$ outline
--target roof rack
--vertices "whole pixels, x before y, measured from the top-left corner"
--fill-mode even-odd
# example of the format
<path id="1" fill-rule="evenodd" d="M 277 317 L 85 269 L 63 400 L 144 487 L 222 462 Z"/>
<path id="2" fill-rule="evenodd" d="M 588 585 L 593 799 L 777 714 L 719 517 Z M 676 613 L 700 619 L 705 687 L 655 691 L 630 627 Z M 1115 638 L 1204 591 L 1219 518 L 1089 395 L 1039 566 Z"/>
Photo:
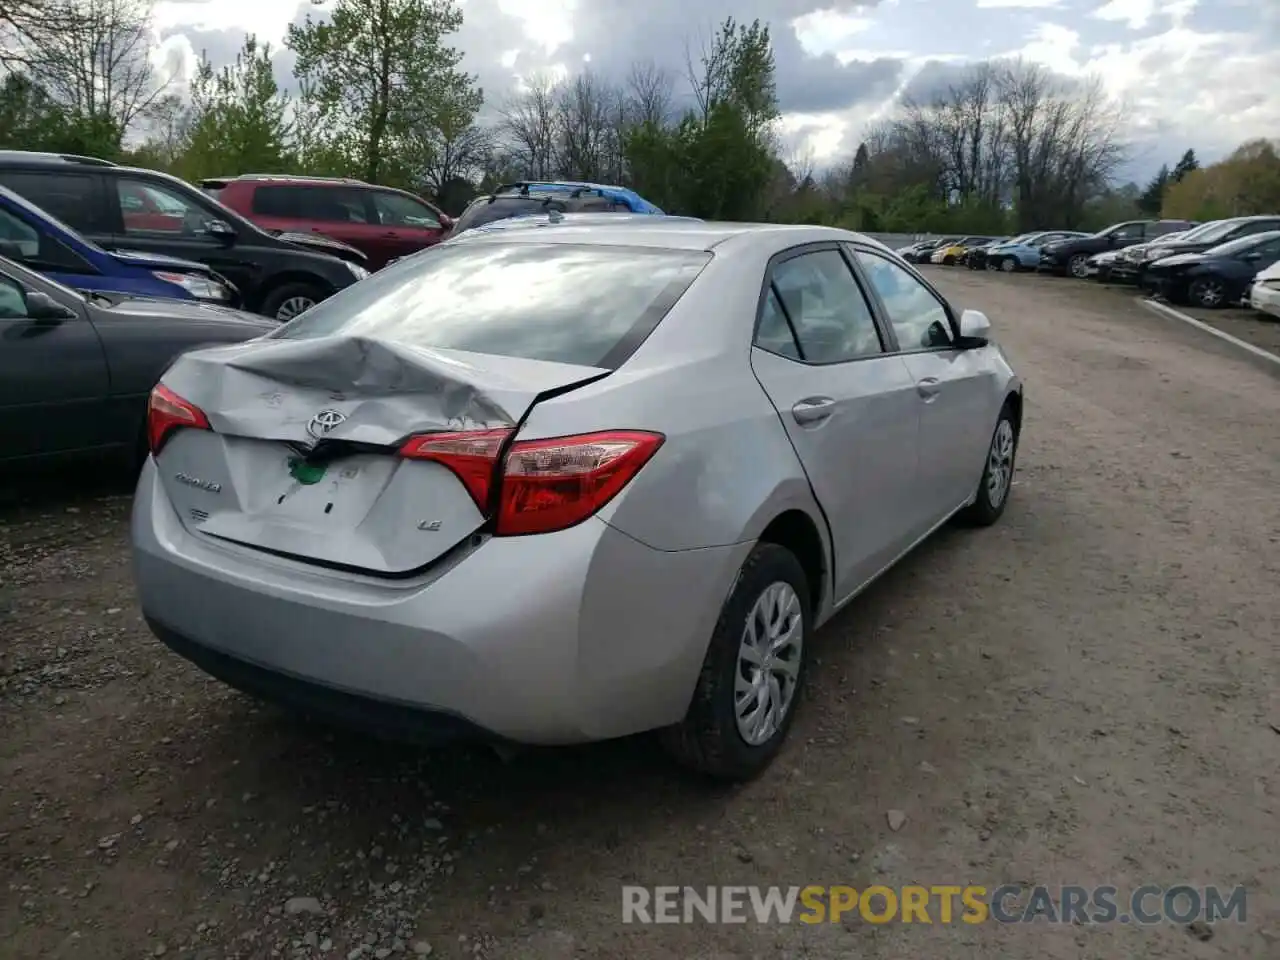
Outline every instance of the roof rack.
<path id="1" fill-rule="evenodd" d="M 345 177 L 334 177 L 282 174 L 264 174 L 248 173 L 226 177 L 206 178 L 226 181 L 243 180 L 266 181 L 276 180 L 333 183 L 344 183 L 366 185 L 364 181 L 355 178 Z"/>
<path id="2" fill-rule="evenodd" d="M 38 151 L 6 150 L 0 150 L 0 158 L 14 160 L 30 160 L 51 161 L 88 166 L 113 167 L 119 166 L 116 163 L 100 158 L 71 154 L 66 154 Z"/>

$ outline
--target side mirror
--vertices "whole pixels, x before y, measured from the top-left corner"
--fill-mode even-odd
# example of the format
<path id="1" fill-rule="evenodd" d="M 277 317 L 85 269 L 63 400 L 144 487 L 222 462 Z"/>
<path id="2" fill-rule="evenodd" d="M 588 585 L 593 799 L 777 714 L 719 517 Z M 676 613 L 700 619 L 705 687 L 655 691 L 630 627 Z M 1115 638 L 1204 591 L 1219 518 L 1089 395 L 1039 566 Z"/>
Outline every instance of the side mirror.
<path id="1" fill-rule="evenodd" d="M 59 322 L 64 320 L 73 319 L 77 316 L 75 312 L 47 294 L 37 291 L 30 291 L 25 294 L 28 317 L 33 320 L 49 322 Z"/>
<path id="2" fill-rule="evenodd" d="M 966 308 L 961 314 L 959 321 L 960 345 L 966 347 L 974 347 L 986 345 L 989 340 L 991 325 L 987 316 L 981 311 Z"/>
<path id="3" fill-rule="evenodd" d="M 230 243 L 235 239 L 236 233 L 233 227 L 223 220 L 214 219 L 206 222 L 205 227 L 206 233 L 224 242 Z"/>

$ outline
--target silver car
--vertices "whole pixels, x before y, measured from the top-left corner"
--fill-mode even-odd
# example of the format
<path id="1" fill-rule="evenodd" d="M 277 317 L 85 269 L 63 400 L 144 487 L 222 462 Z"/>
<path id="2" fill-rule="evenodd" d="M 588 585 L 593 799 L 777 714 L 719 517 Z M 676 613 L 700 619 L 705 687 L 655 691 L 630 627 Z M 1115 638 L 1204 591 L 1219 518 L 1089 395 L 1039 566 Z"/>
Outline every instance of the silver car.
<path id="1" fill-rule="evenodd" d="M 478 231 L 375 274 L 256 341 L 185 354 L 166 373 L 150 400 L 150 456 L 137 487 L 132 529 L 140 603 L 153 632 L 180 654 L 240 689 L 343 722 L 420 738 L 470 731 L 528 744 L 568 744 L 659 729 L 678 759 L 721 779 L 750 778 L 774 757 L 794 718 L 814 630 L 950 517 L 993 524 L 1008 503 L 1023 412 L 1022 386 L 978 311 L 958 311 L 888 248 L 857 234 L 823 227 L 725 224 L 649 219 Z"/>

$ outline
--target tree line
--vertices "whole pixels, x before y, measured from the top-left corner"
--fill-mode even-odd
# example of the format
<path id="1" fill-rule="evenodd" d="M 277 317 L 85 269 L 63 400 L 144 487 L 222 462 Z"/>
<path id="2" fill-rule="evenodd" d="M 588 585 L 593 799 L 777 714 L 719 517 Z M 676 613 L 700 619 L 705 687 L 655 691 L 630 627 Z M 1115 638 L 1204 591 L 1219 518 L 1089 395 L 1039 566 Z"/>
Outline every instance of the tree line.
<path id="1" fill-rule="evenodd" d="M 204 54 L 182 94 L 152 65 L 150 0 L 0 0 L 0 147 L 81 153 L 168 170 L 189 180 L 245 172 L 347 176 L 414 189 L 455 214 L 476 192 L 517 179 L 573 179 L 628 184 L 668 211 L 703 217 L 823 223 L 870 231 L 1007 233 L 1041 227 L 1086 228 L 1140 216 L 1208 217 L 1280 210 L 1280 158 L 1270 141 L 1246 143 L 1223 162 L 1201 168 L 1191 149 L 1144 187 L 1116 182 L 1130 157 L 1124 115 L 1096 82 L 1067 82 L 1036 65 L 1015 61 L 974 64 L 924 98 L 903 100 L 889 116 L 870 127 L 849 157 L 820 171 L 805 153 L 786 155 L 777 131 L 778 95 L 769 26 L 726 19 L 703 43 L 689 46 L 680 72 L 651 62 L 635 63 L 620 81 L 587 71 L 562 80 L 531 76 L 516 94 L 487 98 L 449 40 L 463 22 L 456 0 L 332 0 L 325 18 L 290 26 L 284 43 L 295 55 L 296 94 L 280 88 L 271 47 L 247 35 L 234 63 L 216 69 Z"/>

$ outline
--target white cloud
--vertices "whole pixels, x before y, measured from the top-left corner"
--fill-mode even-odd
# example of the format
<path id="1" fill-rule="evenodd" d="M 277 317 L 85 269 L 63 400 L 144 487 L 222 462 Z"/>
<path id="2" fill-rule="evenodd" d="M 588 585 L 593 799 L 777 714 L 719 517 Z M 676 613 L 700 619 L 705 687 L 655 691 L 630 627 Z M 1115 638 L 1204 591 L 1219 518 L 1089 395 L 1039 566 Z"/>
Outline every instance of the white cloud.
<path id="1" fill-rule="evenodd" d="M 980 9 L 1007 9 L 1011 8 L 1026 9 L 1049 9 L 1061 7 L 1062 0 L 976 0 L 976 7 Z"/>

